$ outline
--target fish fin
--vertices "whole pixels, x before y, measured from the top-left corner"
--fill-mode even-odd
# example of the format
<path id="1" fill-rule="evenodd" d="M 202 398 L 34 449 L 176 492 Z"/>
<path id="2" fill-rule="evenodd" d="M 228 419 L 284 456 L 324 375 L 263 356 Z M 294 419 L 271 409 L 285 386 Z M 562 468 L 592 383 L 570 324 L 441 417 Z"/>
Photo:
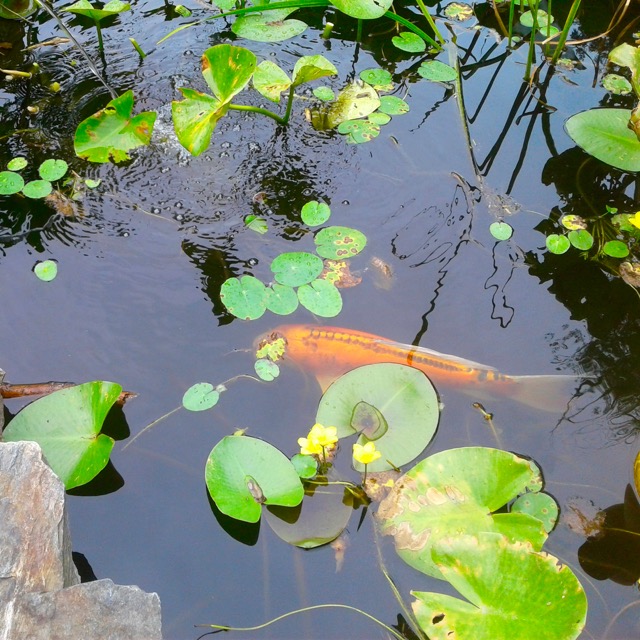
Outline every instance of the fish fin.
<path id="1" fill-rule="evenodd" d="M 580 376 L 566 375 L 524 375 L 522 376 L 509 376 L 509 380 L 516 384 L 510 386 L 506 395 L 512 399 L 527 406 L 546 411 L 560 413 L 566 411 L 579 386 L 584 378 Z"/>
<path id="2" fill-rule="evenodd" d="M 340 376 L 327 372 L 319 372 L 315 374 L 316 379 L 322 390 L 323 394 L 327 391 L 328 387 Z"/>

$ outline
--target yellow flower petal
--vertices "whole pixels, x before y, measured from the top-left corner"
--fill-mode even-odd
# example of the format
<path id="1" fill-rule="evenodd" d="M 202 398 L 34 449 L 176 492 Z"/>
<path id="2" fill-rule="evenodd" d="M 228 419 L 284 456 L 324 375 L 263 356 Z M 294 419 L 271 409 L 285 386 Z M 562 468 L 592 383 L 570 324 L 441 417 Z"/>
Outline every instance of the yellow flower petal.
<path id="1" fill-rule="evenodd" d="M 298 438 L 298 444 L 300 447 L 301 454 L 306 455 L 317 455 L 322 453 L 322 446 L 318 444 L 314 441 L 310 439 L 306 438 Z"/>
<path id="2" fill-rule="evenodd" d="M 639 211 L 634 214 L 634 215 L 629 217 L 629 223 L 636 227 L 636 228 L 640 228 L 640 211 Z"/>
<path id="3" fill-rule="evenodd" d="M 362 464 L 367 465 L 381 457 L 381 452 L 377 451 L 374 442 L 367 442 L 364 446 L 357 443 L 353 444 L 353 456 L 356 461 Z"/>
<path id="4" fill-rule="evenodd" d="M 326 447 L 335 444 L 338 440 L 336 427 L 325 427 L 317 422 L 311 429 L 307 438 L 322 447 Z"/>

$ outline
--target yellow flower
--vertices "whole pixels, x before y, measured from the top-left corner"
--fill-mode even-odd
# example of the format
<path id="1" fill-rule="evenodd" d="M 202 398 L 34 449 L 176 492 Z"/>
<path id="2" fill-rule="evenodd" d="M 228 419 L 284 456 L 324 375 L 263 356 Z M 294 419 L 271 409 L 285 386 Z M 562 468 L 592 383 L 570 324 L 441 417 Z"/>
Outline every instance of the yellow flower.
<path id="1" fill-rule="evenodd" d="M 301 454 L 306 455 L 317 455 L 322 453 L 322 446 L 315 441 L 309 438 L 298 438 L 298 444 L 300 447 Z"/>
<path id="2" fill-rule="evenodd" d="M 640 210 L 633 215 L 634 216 L 629 216 L 629 223 L 636 227 L 636 228 L 640 228 Z"/>
<path id="3" fill-rule="evenodd" d="M 308 438 L 316 442 L 322 447 L 330 446 L 334 444 L 338 441 L 337 432 L 337 428 L 332 426 L 326 427 L 318 423 L 316 423 L 309 432 Z"/>
<path id="4" fill-rule="evenodd" d="M 370 441 L 363 445 L 356 443 L 353 446 L 353 458 L 358 462 L 362 464 L 367 465 L 381 457 L 381 452 L 376 450 L 375 443 Z"/>

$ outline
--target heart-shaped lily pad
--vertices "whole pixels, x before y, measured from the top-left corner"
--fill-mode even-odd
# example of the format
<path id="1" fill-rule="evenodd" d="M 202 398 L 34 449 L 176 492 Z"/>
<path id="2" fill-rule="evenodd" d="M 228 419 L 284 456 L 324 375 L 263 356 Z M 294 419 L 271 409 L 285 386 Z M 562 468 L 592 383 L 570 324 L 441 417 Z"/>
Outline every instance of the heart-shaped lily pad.
<path id="1" fill-rule="evenodd" d="M 240 318 L 247 320 L 257 319 L 263 315 L 266 309 L 267 291 L 265 285 L 259 280 L 252 276 L 245 275 L 240 278 L 231 278 L 225 281 L 221 287 L 220 298 L 230 313 Z"/>
<path id="2" fill-rule="evenodd" d="M 279 315 L 288 315 L 292 313 L 297 309 L 299 302 L 296 292 L 292 287 L 274 283 L 267 290 L 266 306 L 270 311 Z"/>
<path id="3" fill-rule="evenodd" d="M 317 248 L 317 253 L 324 258 L 336 260 L 342 260 L 353 257 L 362 251 L 367 243 L 366 236 L 361 232 L 351 228 L 340 226 L 333 226 L 322 229 L 315 235 L 315 241 Z"/>
<path id="4" fill-rule="evenodd" d="M 274 259 L 271 264 L 271 269 L 277 282 L 292 287 L 297 287 L 311 282 L 319 276 L 324 267 L 322 260 L 316 255 L 306 252 L 289 252 L 281 254 Z"/>
<path id="5" fill-rule="evenodd" d="M 309 284 L 301 286 L 298 290 L 298 295 L 300 304 L 316 315 L 323 317 L 334 317 L 342 310 L 342 298 L 338 289 L 331 283 L 322 279 L 317 279 Z"/>

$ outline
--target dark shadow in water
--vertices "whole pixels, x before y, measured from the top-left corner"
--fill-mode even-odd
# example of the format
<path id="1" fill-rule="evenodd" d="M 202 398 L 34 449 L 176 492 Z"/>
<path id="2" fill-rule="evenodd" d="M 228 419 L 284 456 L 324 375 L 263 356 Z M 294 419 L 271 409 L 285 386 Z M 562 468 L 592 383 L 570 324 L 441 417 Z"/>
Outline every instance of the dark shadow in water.
<path id="1" fill-rule="evenodd" d="M 207 490 L 206 493 L 210 508 L 220 527 L 230 536 L 239 542 L 248 546 L 254 546 L 257 542 L 260 530 L 260 520 L 256 523 L 249 523 L 240 521 L 224 514 L 220 511 Z"/>

